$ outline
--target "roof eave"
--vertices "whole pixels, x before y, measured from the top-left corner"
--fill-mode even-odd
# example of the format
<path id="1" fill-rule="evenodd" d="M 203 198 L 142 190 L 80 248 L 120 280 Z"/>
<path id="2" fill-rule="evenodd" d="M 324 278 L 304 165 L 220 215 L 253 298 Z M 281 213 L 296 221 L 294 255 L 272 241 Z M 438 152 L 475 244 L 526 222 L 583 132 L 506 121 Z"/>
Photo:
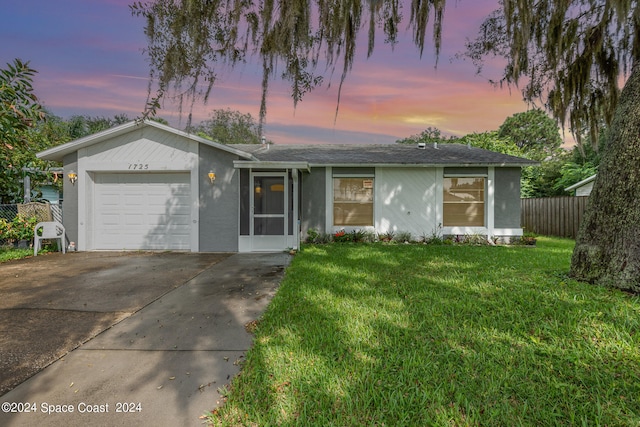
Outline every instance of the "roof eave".
<path id="1" fill-rule="evenodd" d="M 572 191 L 596 179 L 597 174 L 595 174 L 591 176 L 569 187 L 565 188 L 565 191 Z"/>
<path id="2" fill-rule="evenodd" d="M 538 163 L 501 163 L 497 162 L 489 163 L 467 163 L 463 162 L 457 163 L 331 163 L 309 163 L 309 167 L 416 167 L 423 168 L 446 167 L 523 167 L 540 165 Z"/>
<path id="3" fill-rule="evenodd" d="M 294 169 L 305 170 L 310 173 L 310 167 L 309 163 L 301 161 L 249 161 L 237 160 L 233 162 L 236 169 L 254 169 L 258 168 L 265 169 Z"/>

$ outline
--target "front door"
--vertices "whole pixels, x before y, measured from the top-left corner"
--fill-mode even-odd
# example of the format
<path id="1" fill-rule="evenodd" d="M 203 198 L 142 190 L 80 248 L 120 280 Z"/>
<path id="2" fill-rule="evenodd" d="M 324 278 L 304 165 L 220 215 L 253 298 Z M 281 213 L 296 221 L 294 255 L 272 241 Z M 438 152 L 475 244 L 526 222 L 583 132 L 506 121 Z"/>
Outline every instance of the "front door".
<path id="1" fill-rule="evenodd" d="M 286 173 L 252 173 L 252 180 L 251 204 L 252 208 L 251 224 L 252 250 L 282 250 L 287 247 L 288 221 L 288 185 Z"/>

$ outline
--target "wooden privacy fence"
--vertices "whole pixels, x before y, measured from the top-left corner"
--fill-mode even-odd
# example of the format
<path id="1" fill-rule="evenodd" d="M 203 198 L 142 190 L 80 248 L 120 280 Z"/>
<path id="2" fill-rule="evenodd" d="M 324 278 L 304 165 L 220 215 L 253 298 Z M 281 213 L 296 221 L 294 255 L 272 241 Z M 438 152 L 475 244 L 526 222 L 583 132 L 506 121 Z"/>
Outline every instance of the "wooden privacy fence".
<path id="1" fill-rule="evenodd" d="M 521 199 L 521 226 L 527 231 L 542 235 L 566 237 L 575 239 L 578 233 L 579 228 L 588 200 L 588 196 L 568 197 L 535 198 Z"/>

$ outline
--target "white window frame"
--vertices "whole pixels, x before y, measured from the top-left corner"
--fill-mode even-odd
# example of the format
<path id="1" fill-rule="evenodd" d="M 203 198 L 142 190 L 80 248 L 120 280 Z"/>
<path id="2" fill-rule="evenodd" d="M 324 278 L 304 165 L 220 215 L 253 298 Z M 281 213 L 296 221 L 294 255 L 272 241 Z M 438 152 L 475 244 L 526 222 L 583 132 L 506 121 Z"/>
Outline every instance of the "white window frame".
<path id="1" fill-rule="evenodd" d="M 459 227 L 486 228 L 488 216 L 486 207 L 488 189 L 487 182 L 487 178 L 486 174 L 462 175 L 457 174 L 453 175 L 446 175 L 443 177 L 442 198 L 443 196 L 442 205 L 442 219 L 444 227 Z M 446 218 L 445 207 L 448 205 L 452 205 L 457 203 L 446 201 L 444 196 L 445 188 L 445 181 L 448 179 L 483 179 L 483 194 L 482 201 L 475 201 L 463 202 L 466 204 L 482 204 L 482 210 L 483 220 L 481 225 L 466 226 L 463 224 L 445 224 Z"/>
<path id="2" fill-rule="evenodd" d="M 440 210 L 438 214 L 439 221 L 443 224 L 444 216 L 444 178 L 460 177 L 465 178 L 485 178 L 485 217 L 484 226 L 473 227 L 457 226 L 442 226 L 442 233 L 445 235 L 464 235 L 479 234 L 486 235 L 488 240 L 498 231 L 503 235 L 505 230 L 496 230 L 494 229 L 495 179 L 495 167 L 492 166 L 487 169 L 487 174 L 478 173 L 468 174 L 461 173 L 451 174 L 441 174 L 438 185 L 438 203 Z"/>
<path id="3" fill-rule="evenodd" d="M 365 229 L 370 230 L 374 229 L 376 222 L 376 179 L 375 172 L 371 173 L 333 173 L 333 167 L 326 167 L 325 171 L 326 193 L 326 204 L 325 229 L 329 232 L 336 232 L 343 229 L 348 231 L 355 230 L 361 230 Z M 334 178 L 345 178 L 368 179 L 373 179 L 372 199 L 372 221 L 371 225 L 334 225 Z"/>

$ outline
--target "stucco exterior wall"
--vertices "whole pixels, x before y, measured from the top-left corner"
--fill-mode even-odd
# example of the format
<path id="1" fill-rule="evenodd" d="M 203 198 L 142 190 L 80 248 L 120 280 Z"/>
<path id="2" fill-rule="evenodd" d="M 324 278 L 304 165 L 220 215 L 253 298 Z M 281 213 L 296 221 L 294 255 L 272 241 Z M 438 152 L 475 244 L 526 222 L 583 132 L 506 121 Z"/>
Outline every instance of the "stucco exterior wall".
<path id="1" fill-rule="evenodd" d="M 191 170 L 195 168 L 196 159 L 191 154 L 196 143 L 191 140 L 151 127 L 143 127 L 107 140 L 80 150 L 84 167 L 88 170 L 132 171 L 131 164 L 141 164 L 148 165 L 148 170 L 160 171 Z"/>
<path id="2" fill-rule="evenodd" d="M 465 168 L 375 167 L 374 220 L 374 227 L 354 227 L 357 229 L 368 228 L 380 233 L 390 232 L 410 232 L 414 239 L 441 233 L 450 234 L 472 234 L 479 233 L 512 236 L 521 234 L 520 221 L 520 168 Z M 449 174 L 458 175 L 485 175 L 489 186 L 486 201 L 487 220 L 484 227 L 449 227 L 441 228 L 442 218 L 442 181 L 444 176 Z M 331 177 L 321 168 L 314 168 L 311 174 L 303 174 L 303 181 L 301 210 L 302 238 L 306 237 L 306 231 L 312 228 L 320 232 L 332 233 L 341 228 L 355 228 L 353 227 L 331 227 L 331 182 L 326 181 Z M 339 172 L 358 175 L 358 168 L 351 168 L 346 172 L 341 167 Z M 370 168 L 361 168 L 360 172 L 372 173 Z M 331 175 L 336 175 L 337 168 L 333 168 Z"/>
<path id="3" fill-rule="evenodd" d="M 239 208 L 240 217 L 239 221 L 240 233 L 241 236 L 250 236 L 250 220 L 251 211 L 250 200 L 251 196 L 250 193 L 251 189 L 250 176 L 250 171 L 247 169 L 240 169 L 239 172 L 240 187 L 239 189 L 240 193 Z"/>
<path id="4" fill-rule="evenodd" d="M 77 173 L 78 171 L 77 156 L 77 152 L 65 156 L 63 163 L 64 164 L 63 171 L 64 182 L 63 185 L 63 202 L 62 206 L 63 214 L 63 223 L 68 240 L 77 244 L 78 240 L 78 187 L 70 182 L 67 177 L 72 170 Z"/>
<path id="5" fill-rule="evenodd" d="M 300 219 L 301 225 L 301 239 L 304 240 L 309 229 L 313 229 L 320 233 L 324 233 L 328 232 L 325 228 L 325 218 L 327 209 L 326 202 L 326 168 L 312 168 L 310 173 L 302 172 L 301 181 Z"/>
<path id="6" fill-rule="evenodd" d="M 198 173 L 199 181 L 199 252 L 238 252 L 239 218 L 239 203 L 240 171 L 233 168 L 233 161 L 239 159 L 234 154 L 227 153 L 212 147 L 200 144 L 199 151 L 199 169 Z M 210 170 L 217 175 L 213 185 L 207 175 Z"/>
<path id="7" fill-rule="evenodd" d="M 375 193 L 374 210 L 375 230 L 380 233 L 393 232 L 410 232 L 414 239 L 435 233 L 437 227 L 436 218 L 436 168 L 377 168 L 375 176 Z"/>
<path id="8" fill-rule="evenodd" d="M 495 168 L 495 187 L 494 210 L 495 219 L 494 224 L 495 228 L 499 229 L 506 228 L 520 228 L 520 212 L 521 208 L 520 199 L 520 168 Z"/>

